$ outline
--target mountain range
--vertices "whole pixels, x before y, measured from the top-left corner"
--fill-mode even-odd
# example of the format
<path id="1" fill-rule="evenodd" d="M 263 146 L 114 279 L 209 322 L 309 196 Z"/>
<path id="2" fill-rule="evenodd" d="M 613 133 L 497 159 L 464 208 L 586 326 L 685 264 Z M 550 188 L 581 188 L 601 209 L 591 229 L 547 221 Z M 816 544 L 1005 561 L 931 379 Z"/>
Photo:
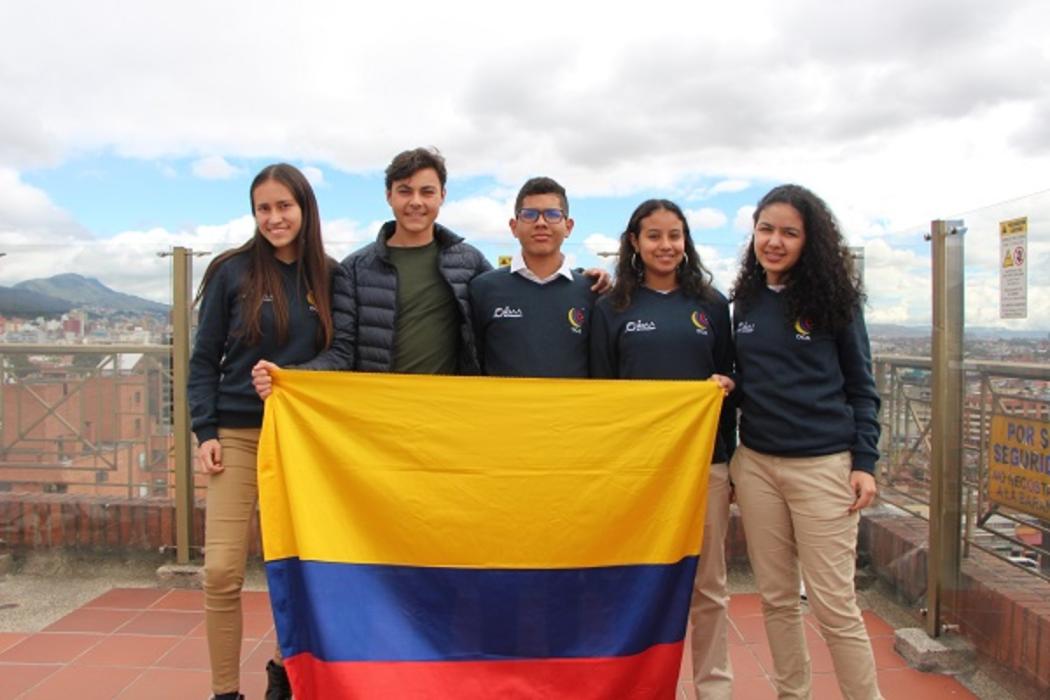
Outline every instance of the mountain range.
<path id="1" fill-rule="evenodd" d="M 55 317 L 79 307 L 99 314 L 123 313 L 147 313 L 167 317 L 170 306 L 111 289 L 95 279 L 71 273 L 65 273 L 46 278 L 27 280 L 10 287 L 0 286 L 0 315 L 30 318 L 39 316 Z M 931 335 L 930 325 L 909 326 L 892 324 L 868 323 L 870 337 L 889 338 L 916 338 Z M 969 326 L 965 329 L 968 337 L 1015 339 L 1046 338 L 1047 331 L 1014 331 L 1002 328 Z"/>
<path id="2" fill-rule="evenodd" d="M 76 308 L 80 308 L 99 313 L 148 313 L 156 315 L 168 316 L 169 306 L 138 297 L 115 291 L 95 279 L 71 273 L 65 273 L 46 278 L 27 280 L 10 287 L 0 287 L 0 315 L 24 317 L 57 316 Z"/>

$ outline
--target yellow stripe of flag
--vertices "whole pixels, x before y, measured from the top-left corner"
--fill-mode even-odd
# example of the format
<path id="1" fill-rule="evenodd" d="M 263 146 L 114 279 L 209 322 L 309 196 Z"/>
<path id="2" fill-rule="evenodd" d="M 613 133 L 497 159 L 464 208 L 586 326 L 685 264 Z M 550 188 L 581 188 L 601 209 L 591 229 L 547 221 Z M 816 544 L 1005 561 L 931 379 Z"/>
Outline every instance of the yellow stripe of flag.
<path id="1" fill-rule="evenodd" d="M 674 562 L 699 552 L 708 471 L 722 395 L 713 382 L 558 380 L 285 371 L 276 374 L 274 392 L 268 401 L 258 459 L 266 560 L 294 557 L 320 561 L 478 568 L 563 568 Z"/>

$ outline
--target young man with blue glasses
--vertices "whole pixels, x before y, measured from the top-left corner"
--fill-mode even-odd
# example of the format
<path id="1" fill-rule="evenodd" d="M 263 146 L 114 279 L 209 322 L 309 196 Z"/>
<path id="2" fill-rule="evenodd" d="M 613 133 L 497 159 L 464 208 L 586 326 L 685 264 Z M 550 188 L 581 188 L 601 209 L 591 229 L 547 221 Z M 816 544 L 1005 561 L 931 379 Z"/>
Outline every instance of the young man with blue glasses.
<path id="1" fill-rule="evenodd" d="M 565 189 L 550 177 L 536 177 L 527 181 L 518 193 L 509 227 L 521 246 L 510 265 L 478 276 L 471 282 L 470 293 L 476 343 L 483 373 L 497 376 L 588 377 L 590 313 L 597 294 L 592 288 L 605 286 L 607 277 L 600 275 L 596 284 L 587 275 L 571 269 L 561 249 L 573 228 Z"/>

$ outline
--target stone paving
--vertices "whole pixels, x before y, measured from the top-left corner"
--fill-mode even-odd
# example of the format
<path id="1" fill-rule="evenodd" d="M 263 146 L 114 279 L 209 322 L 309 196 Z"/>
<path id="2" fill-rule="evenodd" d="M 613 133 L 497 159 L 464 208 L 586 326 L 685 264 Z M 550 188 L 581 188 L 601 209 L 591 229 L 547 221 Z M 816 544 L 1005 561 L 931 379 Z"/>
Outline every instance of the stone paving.
<path id="1" fill-rule="evenodd" d="M 58 618 L 39 631 L 0 631 L 0 700 L 30 700 L 140 698 L 180 700 L 209 697 L 209 677 L 203 618 L 203 595 L 197 590 L 115 587 Z M 738 593 L 731 598 L 730 652 L 735 674 L 734 699 L 760 700 L 776 698 L 769 677 L 771 659 L 756 593 Z M 953 678 L 911 670 L 893 650 L 893 627 L 874 611 L 865 610 L 865 620 L 872 639 L 881 688 L 886 700 L 901 700 L 978 697 Z M 265 687 L 264 663 L 272 656 L 275 639 L 268 597 L 264 591 L 246 591 L 242 674 L 242 690 L 249 699 L 261 698 Z M 813 661 L 814 697 L 819 700 L 840 698 L 827 648 L 810 616 L 806 615 L 806 634 Z M 688 682 L 690 671 L 688 660 L 683 660 L 678 700 L 695 698 Z"/>

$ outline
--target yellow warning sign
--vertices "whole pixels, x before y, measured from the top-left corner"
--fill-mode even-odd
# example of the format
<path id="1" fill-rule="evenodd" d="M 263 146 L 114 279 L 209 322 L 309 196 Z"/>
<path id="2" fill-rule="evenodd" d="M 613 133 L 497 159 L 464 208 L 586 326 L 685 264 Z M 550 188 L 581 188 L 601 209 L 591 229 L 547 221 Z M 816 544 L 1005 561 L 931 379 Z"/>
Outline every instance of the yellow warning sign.
<path id="1" fill-rule="evenodd" d="M 1003 236 L 1021 234 L 1027 234 L 1027 217 L 1021 217 L 1000 222 L 1000 234 Z"/>
<path id="2" fill-rule="evenodd" d="M 999 222 L 1000 232 L 1000 258 L 1001 262 L 1000 273 L 1000 317 L 1005 319 L 1010 318 L 1027 318 L 1027 217 L 1019 217 Z"/>
<path id="3" fill-rule="evenodd" d="M 1046 421 L 1003 415 L 994 415 L 991 422 L 988 449 L 988 479 L 989 497 L 991 501 L 1031 514 L 1043 519 L 1050 519 L 1050 424 Z"/>

